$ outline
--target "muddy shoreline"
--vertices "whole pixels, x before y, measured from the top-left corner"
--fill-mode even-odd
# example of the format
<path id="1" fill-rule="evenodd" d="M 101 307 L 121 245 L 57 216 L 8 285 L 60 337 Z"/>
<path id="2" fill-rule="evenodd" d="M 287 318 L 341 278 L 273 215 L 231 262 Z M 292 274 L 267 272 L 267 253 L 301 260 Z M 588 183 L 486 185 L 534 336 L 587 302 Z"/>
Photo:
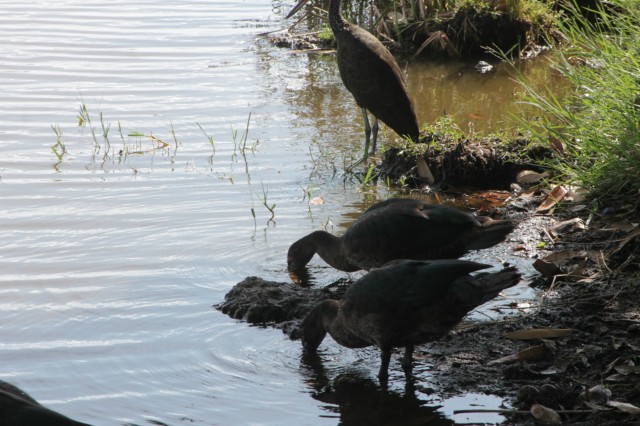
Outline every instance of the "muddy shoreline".
<path id="1" fill-rule="evenodd" d="M 473 156 L 464 157 L 486 166 L 485 173 L 492 174 L 490 165 L 511 170 L 501 187 L 510 187 L 507 199 L 500 201 L 500 207 L 488 204 L 482 214 L 496 213 L 519 220 L 520 224 L 505 243 L 513 254 L 535 264 L 540 273 L 525 279 L 539 290 L 539 303 L 523 312 L 498 322 L 464 322 L 444 339 L 417 347 L 417 354 L 428 358 L 433 367 L 432 379 L 427 383 L 417 383 L 415 391 L 450 396 L 471 392 L 500 395 L 522 413 L 509 415 L 509 423 L 536 424 L 534 417 L 528 413 L 534 403 L 557 411 L 564 424 L 583 425 L 632 424 L 640 421 L 639 415 L 633 414 L 640 405 L 640 366 L 636 366 L 640 348 L 640 293 L 637 289 L 640 265 L 637 254 L 640 241 L 638 229 L 632 218 L 579 198 L 567 196 L 544 212 L 540 211 L 553 189 L 543 183 L 517 184 L 518 171 L 526 168 L 528 159 L 515 166 L 509 153 L 497 154 L 498 144 L 487 150 L 486 142 L 469 142 Z M 233 317 L 257 324 L 281 328 L 289 337 L 302 317 L 320 300 L 340 297 L 348 283 L 340 281 L 325 288 L 304 288 L 288 283 L 267 282 L 256 277 L 249 277 L 234 287 L 216 308 Z M 520 340 L 506 338 L 505 333 L 531 329 L 569 329 L 568 334 L 555 338 Z M 446 151 L 429 159 L 435 170 L 443 167 L 442 159 L 448 158 Z M 451 150 L 459 154 L 461 148 L 452 144 Z M 509 165 L 501 164 L 496 158 L 508 159 Z M 462 177 L 449 174 L 449 178 L 463 181 Z M 414 173 L 410 165 L 403 173 Z M 449 170 L 466 170 L 463 166 Z M 515 359 L 500 360 L 509 356 Z"/>

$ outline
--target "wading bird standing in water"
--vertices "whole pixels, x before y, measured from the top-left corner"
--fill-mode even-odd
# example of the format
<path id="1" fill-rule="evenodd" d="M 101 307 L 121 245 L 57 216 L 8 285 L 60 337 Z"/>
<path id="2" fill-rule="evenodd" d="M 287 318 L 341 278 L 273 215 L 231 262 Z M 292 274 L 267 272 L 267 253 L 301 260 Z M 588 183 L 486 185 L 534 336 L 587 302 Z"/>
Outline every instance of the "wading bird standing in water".
<path id="1" fill-rule="evenodd" d="M 340 75 L 344 84 L 354 97 L 363 114 L 366 140 L 363 161 L 368 158 L 370 141 L 372 136 L 371 151 L 372 155 L 376 148 L 378 128 L 378 118 L 400 135 L 409 138 L 415 142 L 419 142 L 419 128 L 416 115 L 403 78 L 402 71 L 392 55 L 378 39 L 367 31 L 346 21 L 341 14 L 341 0 L 331 0 L 329 7 L 329 23 L 337 43 L 337 61 Z M 287 18 L 295 14 L 308 0 L 302 0 L 288 13 Z M 370 126 L 367 110 L 374 116 L 374 125 Z"/>

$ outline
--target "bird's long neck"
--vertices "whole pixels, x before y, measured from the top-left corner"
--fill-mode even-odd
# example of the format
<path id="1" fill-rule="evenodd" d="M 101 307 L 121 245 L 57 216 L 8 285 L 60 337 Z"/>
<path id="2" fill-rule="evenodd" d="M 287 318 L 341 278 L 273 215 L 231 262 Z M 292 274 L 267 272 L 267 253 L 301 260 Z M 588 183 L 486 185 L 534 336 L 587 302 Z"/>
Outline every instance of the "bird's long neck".
<path id="1" fill-rule="evenodd" d="M 360 270 L 361 268 L 350 262 L 342 247 L 342 239 L 324 231 L 317 231 L 312 234 L 314 240 L 316 253 L 328 264 L 334 268 L 342 271 L 349 272 Z"/>
<path id="2" fill-rule="evenodd" d="M 335 300 L 328 300 L 321 303 L 318 307 L 322 312 L 321 317 L 322 326 L 326 332 L 328 332 L 334 340 L 343 346 L 351 348 L 358 348 L 370 346 L 372 344 L 362 339 L 353 333 L 344 318 L 340 309 L 340 302 Z"/>
<path id="3" fill-rule="evenodd" d="M 331 0 L 329 6 L 329 20 L 330 26 L 334 34 L 345 31 L 348 24 L 343 17 L 341 13 L 341 4 L 342 0 Z"/>

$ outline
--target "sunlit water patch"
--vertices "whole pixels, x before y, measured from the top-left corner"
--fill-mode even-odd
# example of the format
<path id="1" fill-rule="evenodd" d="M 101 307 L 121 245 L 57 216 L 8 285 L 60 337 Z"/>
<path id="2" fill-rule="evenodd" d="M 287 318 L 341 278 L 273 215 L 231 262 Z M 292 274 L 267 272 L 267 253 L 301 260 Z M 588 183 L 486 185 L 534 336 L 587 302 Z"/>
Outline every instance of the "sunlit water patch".
<path id="1" fill-rule="evenodd" d="M 393 188 L 368 186 L 343 176 L 344 166 L 362 150 L 360 112 L 341 84 L 333 57 L 304 57 L 271 47 L 262 33 L 283 28 L 281 3 L 258 0 L 242 2 L 158 1 L 41 1 L 31 3 L 4 1 L 0 25 L 3 51 L 0 57 L 0 218 L 0 268 L 0 315 L 0 378 L 18 385 L 42 403 L 73 418 L 95 425 L 132 424 L 259 424 L 332 425 L 368 410 L 350 411 L 349 385 L 336 395 L 323 387 L 330 381 L 354 375 L 367 381 L 361 388 L 369 390 L 380 362 L 377 349 L 351 351 L 328 341 L 322 350 L 323 371 L 302 359 L 299 342 L 292 342 L 279 330 L 255 327 L 228 318 L 212 308 L 234 284 L 251 275 L 287 282 L 285 254 L 289 244 L 310 231 L 323 228 L 339 234 L 371 202 L 393 195 Z M 392 374 L 392 395 L 384 419 L 404 410 L 438 421 L 444 416 L 424 407 L 421 399 L 405 402 L 399 391 L 403 378 L 396 367 Z M 310 266 L 317 286 L 345 276 L 316 261 Z M 421 117 L 441 107 L 417 101 Z M 419 98 L 423 86 L 410 79 L 410 86 Z M 310 196 L 323 198 L 324 203 L 309 205 Z M 417 369 L 422 380 L 428 380 L 428 369 Z M 500 264 L 501 256 L 492 256 L 490 262 Z M 365 409 L 367 400 L 354 401 Z M 374 385 L 371 396 L 381 397 Z"/>

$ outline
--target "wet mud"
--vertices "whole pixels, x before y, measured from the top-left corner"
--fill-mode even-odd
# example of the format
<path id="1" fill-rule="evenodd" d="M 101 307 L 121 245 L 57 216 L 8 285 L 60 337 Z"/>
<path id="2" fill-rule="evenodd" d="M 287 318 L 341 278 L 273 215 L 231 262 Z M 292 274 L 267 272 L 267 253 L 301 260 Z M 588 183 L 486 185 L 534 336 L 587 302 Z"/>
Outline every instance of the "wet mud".
<path id="1" fill-rule="evenodd" d="M 521 138 L 505 141 L 495 138 L 462 138 L 457 140 L 433 135 L 422 135 L 420 141 L 430 145 L 423 157 L 441 189 L 443 184 L 461 187 L 471 187 L 481 189 L 509 189 L 516 180 L 517 174 L 524 170 L 544 171 L 539 165 L 541 160 L 549 158 L 554 153 L 550 149 L 539 146 L 532 146 L 527 139 Z M 419 175 L 416 165 L 416 156 L 409 149 L 393 148 L 386 151 L 381 162 L 377 167 L 378 173 L 384 178 L 414 188 L 423 186 L 425 182 Z"/>
<path id="2" fill-rule="evenodd" d="M 519 225 L 506 242 L 512 255 L 532 264 L 541 272 L 525 278 L 527 284 L 537 289 L 538 299 L 523 309 L 514 303 L 512 314 L 497 322 L 464 322 L 443 339 L 416 348 L 417 358 L 426 358 L 433 367 L 433 374 L 428 383 L 415 383 L 415 392 L 451 396 L 474 392 L 501 396 L 511 403 L 507 423 L 539 424 L 529 412 L 539 404 L 554 411 L 564 424 L 583 425 L 633 424 L 640 420 L 640 317 L 640 260 L 637 253 L 640 246 L 639 232 L 629 216 L 615 214 L 612 208 L 603 209 L 579 199 L 553 204 L 550 209 L 540 210 L 552 189 L 542 185 L 523 188 L 514 181 L 518 171 L 530 166 L 522 155 L 514 156 L 482 142 L 465 142 L 433 155 L 428 161 L 435 171 L 468 169 L 461 175 L 446 173 L 447 179 L 462 184 L 470 178 L 477 183 L 484 164 L 484 174 L 501 173 L 505 180 L 498 186 L 510 188 L 510 197 L 500 209 L 502 215 L 519 221 Z M 231 316 L 254 324 L 275 326 L 294 338 L 298 323 L 315 304 L 327 298 L 339 298 L 349 284 L 346 280 L 323 288 L 305 288 L 289 283 L 268 282 L 256 277 L 250 277 L 237 284 L 216 308 Z M 566 329 L 564 336 L 538 338 L 534 336 L 526 340 L 508 338 L 507 333 L 531 329 Z M 411 173 L 413 167 L 401 168 L 397 157 L 381 165 L 390 173 Z M 446 165 L 447 161 L 466 161 L 454 157 L 462 152 L 461 159 L 472 159 L 459 166 Z M 543 150 L 531 155 L 551 155 Z"/>

